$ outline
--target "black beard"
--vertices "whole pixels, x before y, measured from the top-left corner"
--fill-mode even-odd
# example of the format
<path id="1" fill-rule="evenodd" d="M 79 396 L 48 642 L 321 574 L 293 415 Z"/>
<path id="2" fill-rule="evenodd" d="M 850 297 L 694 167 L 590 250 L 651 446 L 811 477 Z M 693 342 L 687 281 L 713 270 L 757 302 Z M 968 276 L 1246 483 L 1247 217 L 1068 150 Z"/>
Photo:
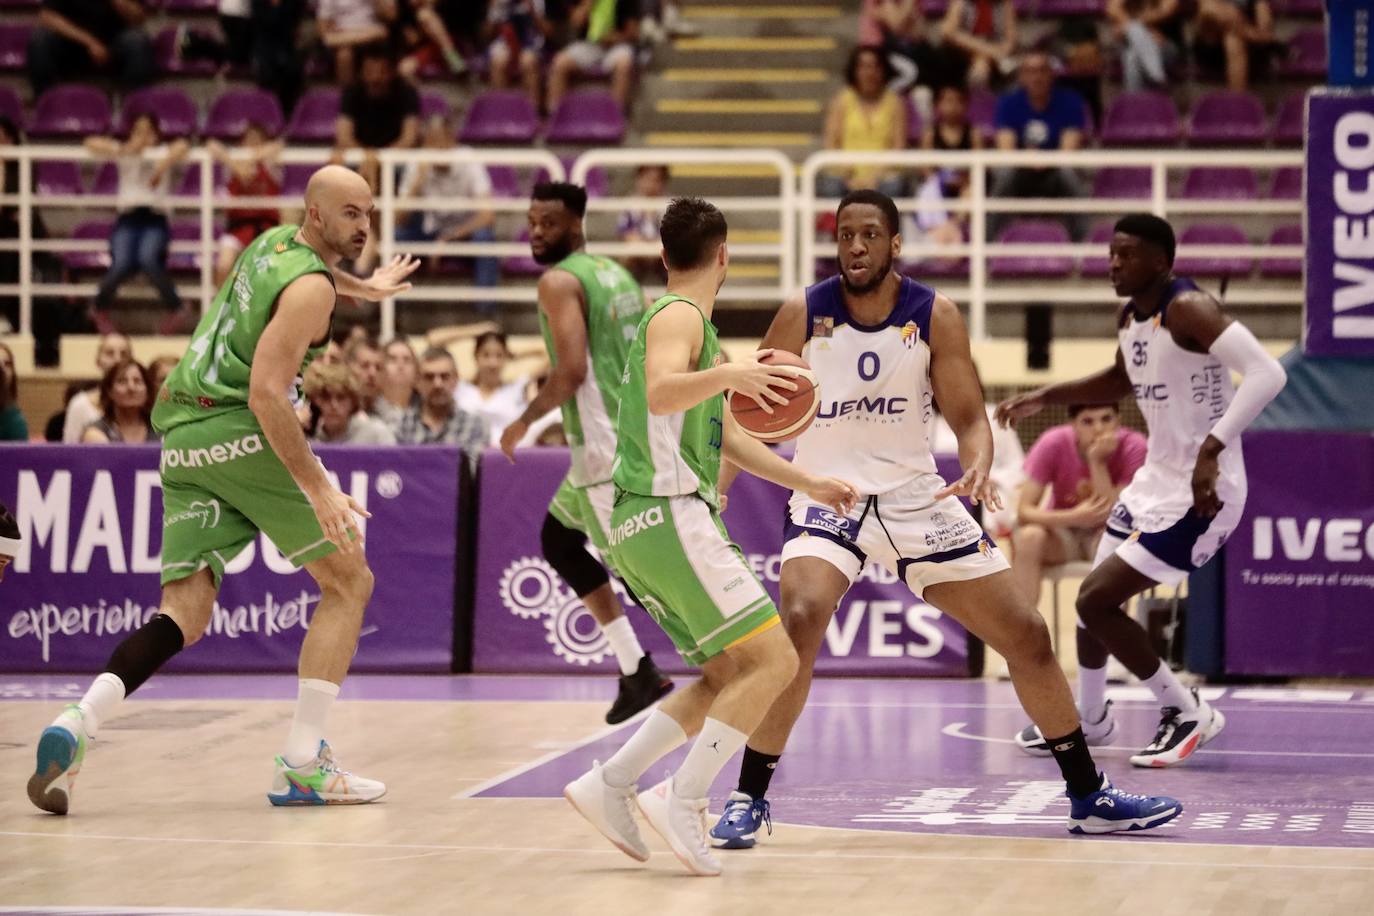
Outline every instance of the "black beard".
<path id="1" fill-rule="evenodd" d="M 847 292 L 854 295 L 862 295 L 870 292 L 877 288 L 885 280 L 891 269 L 891 261 L 875 272 L 869 282 L 860 286 L 851 283 L 842 268 L 841 271 L 842 281 Z"/>
<path id="2" fill-rule="evenodd" d="M 558 244 L 549 243 L 544 249 L 542 255 L 531 252 L 532 257 L 539 265 L 548 265 L 555 264 L 561 261 L 572 253 L 573 247 L 570 241 L 566 239 Z"/>

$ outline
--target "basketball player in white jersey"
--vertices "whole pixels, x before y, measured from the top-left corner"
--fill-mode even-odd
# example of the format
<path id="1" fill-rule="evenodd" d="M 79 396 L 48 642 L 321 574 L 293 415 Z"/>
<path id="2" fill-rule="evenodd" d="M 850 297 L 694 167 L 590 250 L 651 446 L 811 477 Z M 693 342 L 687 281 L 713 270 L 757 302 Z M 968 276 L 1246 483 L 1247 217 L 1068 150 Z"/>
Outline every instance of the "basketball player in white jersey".
<path id="1" fill-rule="evenodd" d="M 789 500 L 781 567 L 781 616 L 800 658 L 799 673 L 748 739 L 739 784 L 711 835 L 718 848 L 750 848 L 761 825 L 772 821 L 764 793 L 789 735 L 807 700 L 815 658 L 839 601 L 870 558 L 896 573 L 916 595 L 953 617 L 1005 657 L 1021 704 L 1053 740 L 1052 751 L 1068 784 L 1072 832 L 1103 833 L 1157 827 L 1179 815 L 1183 806 L 1172 798 L 1146 798 L 1121 792 L 1097 769 L 1080 728 L 1069 687 L 1054 657 L 1046 624 L 1015 583 L 1006 560 L 957 498 L 964 495 L 995 510 L 1001 502 L 988 478 L 993 456 L 992 435 L 962 318 L 952 300 L 891 270 L 901 248 L 898 211 L 887 196 L 868 190 L 847 194 L 836 213 L 840 275 L 813 286 L 781 307 L 761 345 L 803 355 L 817 377 L 822 400 L 814 423 L 800 436 L 794 463 L 812 474 L 843 477 L 861 493 L 852 512 L 842 515 L 796 491 Z M 949 485 L 937 474 L 929 439 L 935 399 L 957 437 L 963 476 Z"/>
<path id="2" fill-rule="evenodd" d="M 1189 279 L 1172 274 L 1176 239 L 1168 222 L 1150 214 L 1134 214 L 1118 220 L 1110 247 L 1110 279 L 1117 295 L 1129 298 L 1118 319 L 1119 348 L 1113 366 L 1080 380 L 1048 386 L 1004 401 L 997 409 L 997 420 L 1006 426 L 1051 404 L 1114 402 L 1133 393 L 1148 426 L 1147 461 L 1119 496 L 1098 547 L 1093 569 L 1080 588 L 1078 599 L 1079 708 L 1089 744 L 1109 744 L 1116 727 L 1105 693 L 1108 653 L 1114 656 L 1159 698 L 1164 710 L 1154 740 L 1130 761 L 1138 767 L 1164 767 L 1181 763 L 1218 735 L 1226 723 L 1223 715 L 1182 684 L 1154 650 L 1145 630 L 1122 610 L 1129 598 L 1157 585 L 1176 585 L 1215 555 L 1242 517 L 1247 488 L 1240 434 L 1285 385 L 1286 374 L 1245 326 L 1225 316 L 1218 302 Z M 1047 756 L 1051 749 L 1035 724 L 1018 733 L 1017 743 L 1031 755 Z M 1239 389 L 1232 382 L 1232 372 L 1243 375 Z"/>

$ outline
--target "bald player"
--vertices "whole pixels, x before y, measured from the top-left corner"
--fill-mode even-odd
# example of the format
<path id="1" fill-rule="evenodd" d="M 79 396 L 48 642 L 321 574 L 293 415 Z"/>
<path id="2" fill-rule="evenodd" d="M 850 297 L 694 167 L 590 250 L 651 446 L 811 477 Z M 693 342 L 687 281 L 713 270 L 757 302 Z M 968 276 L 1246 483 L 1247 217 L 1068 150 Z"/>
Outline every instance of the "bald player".
<path id="1" fill-rule="evenodd" d="M 39 738 L 36 771 L 27 784 L 29 797 L 39 809 L 64 815 L 88 744 L 123 701 L 173 656 L 196 641 L 207 628 L 226 563 L 263 531 L 295 567 L 304 566 L 317 582 L 320 595 L 299 658 L 299 695 L 290 729 L 279 756 L 268 800 L 274 805 L 354 804 L 375 801 L 385 793 L 385 785 L 341 770 L 324 739 L 325 719 L 349 666 L 374 580 L 362 552 L 361 507 L 332 483 L 307 444 L 293 406 L 302 373 L 329 341 L 337 293 L 376 301 L 409 289 L 406 279 L 419 262 L 400 256 L 365 280 L 333 272 L 340 259 L 358 257 L 367 240 L 373 203 L 367 182 L 346 168 L 330 165 L 313 174 L 306 189 L 304 225 L 281 225 L 258 236 L 242 253 L 194 333 L 189 348 L 158 393 L 152 419 L 162 438 L 161 477 L 164 505 L 160 611 L 119 645 L 80 703 L 67 706 Z"/>

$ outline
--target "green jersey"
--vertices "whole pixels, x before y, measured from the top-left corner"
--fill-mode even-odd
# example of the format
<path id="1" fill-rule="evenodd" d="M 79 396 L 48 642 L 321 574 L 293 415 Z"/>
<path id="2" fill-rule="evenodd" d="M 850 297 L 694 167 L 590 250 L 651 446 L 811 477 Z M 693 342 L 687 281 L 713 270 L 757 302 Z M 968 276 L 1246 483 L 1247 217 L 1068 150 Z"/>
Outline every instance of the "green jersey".
<path id="1" fill-rule="evenodd" d="M 613 478 L 619 490 L 642 496 L 698 495 L 713 507 L 718 505 L 717 483 L 719 475 L 723 429 L 724 394 L 718 394 L 680 413 L 658 417 L 649 412 L 644 364 L 648 326 L 653 317 L 672 302 L 684 301 L 696 308 L 695 302 L 670 293 L 654 303 L 641 321 L 624 368 L 617 428 L 617 444 Z M 695 371 L 702 371 L 720 365 L 722 358 L 716 327 L 703 314 L 703 340 Z"/>
<path id="2" fill-rule="evenodd" d="M 297 225 L 282 225 L 261 234 L 242 253 L 211 306 L 194 331 L 190 345 L 160 391 L 152 415 L 153 425 L 161 435 L 176 427 L 248 407 L 251 366 L 258 341 L 274 313 L 279 295 L 291 282 L 309 273 L 324 273 L 333 282 L 330 269 L 312 248 L 295 240 Z M 308 349 L 300 373 L 325 349 L 323 344 Z"/>
<path id="3" fill-rule="evenodd" d="M 565 434 L 570 444 L 571 466 L 567 479 L 572 486 L 584 487 L 609 481 L 616 448 L 615 420 L 620 407 L 620 387 L 627 356 L 644 310 L 644 296 L 638 284 L 623 266 L 607 258 L 575 252 L 554 266 L 575 276 L 582 285 L 586 306 L 588 374 L 572 398 L 561 406 Z M 543 310 L 539 312 L 540 329 L 551 361 L 556 362 L 555 345 Z"/>

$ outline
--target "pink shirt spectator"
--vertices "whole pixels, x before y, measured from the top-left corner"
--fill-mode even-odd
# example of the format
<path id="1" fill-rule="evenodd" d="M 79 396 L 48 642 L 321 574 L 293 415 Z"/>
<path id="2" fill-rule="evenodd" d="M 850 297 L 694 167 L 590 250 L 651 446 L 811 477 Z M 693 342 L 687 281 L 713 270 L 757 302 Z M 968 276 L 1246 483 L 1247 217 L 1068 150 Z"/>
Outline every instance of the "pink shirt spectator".
<path id="1" fill-rule="evenodd" d="M 1056 510 L 1073 508 L 1091 492 L 1090 472 L 1086 459 L 1079 454 L 1073 424 L 1063 424 L 1049 429 L 1032 445 L 1025 462 L 1025 470 L 1028 477 L 1051 488 L 1050 508 Z M 1146 460 L 1147 442 L 1145 435 L 1123 427 L 1118 432 L 1118 445 L 1106 463 L 1113 485 L 1125 486 Z"/>

